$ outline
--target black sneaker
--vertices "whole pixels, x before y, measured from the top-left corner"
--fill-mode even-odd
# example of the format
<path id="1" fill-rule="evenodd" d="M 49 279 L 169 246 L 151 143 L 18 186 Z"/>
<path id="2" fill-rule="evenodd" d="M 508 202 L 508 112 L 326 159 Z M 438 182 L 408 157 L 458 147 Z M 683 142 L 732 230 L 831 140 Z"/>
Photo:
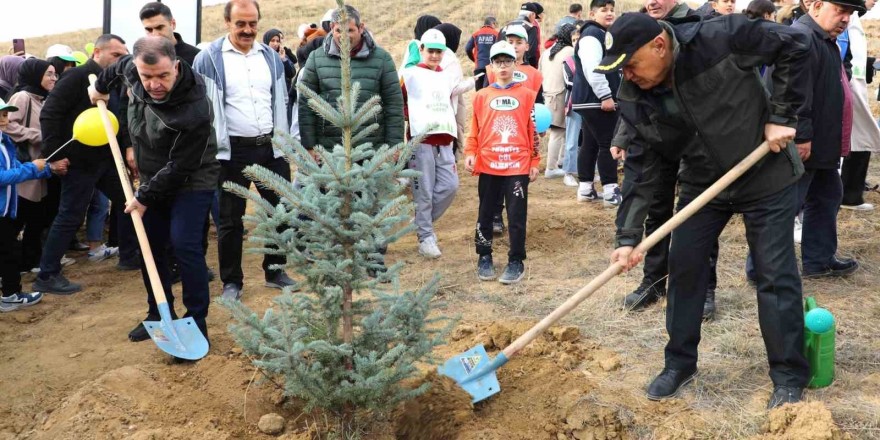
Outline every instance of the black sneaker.
<path id="1" fill-rule="evenodd" d="M 83 252 L 88 251 L 90 250 L 90 246 L 86 243 L 80 242 L 77 240 L 73 240 L 70 244 L 68 250 L 76 252 Z"/>
<path id="2" fill-rule="evenodd" d="M 503 234 L 504 230 L 504 224 L 502 215 L 498 214 L 493 217 L 493 235 L 498 235 Z"/>
<path id="3" fill-rule="evenodd" d="M 139 258 L 134 258 L 124 261 L 120 260 L 118 264 L 117 262 L 116 268 L 121 271 L 133 271 L 141 269 L 141 263 Z"/>
<path id="4" fill-rule="evenodd" d="M 480 280 L 485 281 L 491 281 L 496 279 L 496 275 L 491 254 L 486 255 L 480 255 L 478 263 L 478 276 Z"/>
<path id="5" fill-rule="evenodd" d="M 50 293 L 60 295 L 69 295 L 78 292 L 82 290 L 82 286 L 71 282 L 59 273 L 52 275 L 45 279 L 39 276 L 35 280 L 32 285 L 33 290 L 46 293 Z"/>
<path id="6" fill-rule="evenodd" d="M 803 278 L 812 278 L 835 277 L 846 276 L 858 270 L 859 264 L 855 259 L 839 259 L 835 257 L 829 265 L 819 271 L 804 271 Z"/>
<path id="7" fill-rule="evenodd" d="M 143 322 L 139 322 L 136 327 L 129 332 L 128 337 L 131 342 L 139 342 L 144 341 L 150 339 L 150 335 L 143 324 Z M 154 320 L 160 320 L 156 318 L 147 317 L 146 321 L 147 320 L 153 321 Z"/>
<path id="8" fill-rule="evenodd" d="M 265 282 L 265 286 L 271 288 L 278 289 L 282 290 L 287 287 L 290 287 L 291 292 L 298 291 L 300 288 L 297 282 L 292 279 L 283 271 L 277 271 L 274 275 L 267 278 Z"/>
<path id="9" fill-rule="evenodd" d="M 624 306 L 626 310 L 633 311 L 639 310 L 659 301 L 659 299 L 666 295 L 665 280 L 658 282 L 654 282 L 648 279 L 643 279 L 640 285 L 631 293 L 626 296 L 624 300 Z"/>
<path id="10" fill-rule="evenodd" d="M 649 400 L 656 401 L 675 397 L 683 386 L 691 382 L 697 374 L 697 369 L 685 370 L 679 370 L 664 368 L 661 372 L 652 382 L 647 389 L 646 395 Z"/>
<path id="11" fill-rule="evenodd" d="M 716 310 L 715 297 L 715 291 L 711 289 L 707 290 L 706 299 L 704 304 L 703 315 L 702 313 L 703 320 L 710 320 L 714 319 L 715 314 Z"/>
<path id="12" fill-rule="evenodd" d="M 768 402 L 767 409 L 770 410 L 788 403 L 795 403 L 800 402 L 803 398 L 804 388 L 781 386 L 775 386 L 772 394 Z"/>
<path id="13" fill-rule="evenodd" d="M 504 271 L 498 281 L 503 284 L 513 284 L 517 283 L 523 279 L 524 275 L 524 265 L 522 261 L 518 260 L 513 260 L 509 262 Z"/>

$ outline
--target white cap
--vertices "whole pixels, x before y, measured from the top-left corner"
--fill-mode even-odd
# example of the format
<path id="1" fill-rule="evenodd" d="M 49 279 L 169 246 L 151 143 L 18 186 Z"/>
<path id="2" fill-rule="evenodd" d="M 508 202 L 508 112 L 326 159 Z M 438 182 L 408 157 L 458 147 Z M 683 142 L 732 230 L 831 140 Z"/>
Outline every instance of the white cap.
<path id="1" fill-rule="evenodd" d="M 298 38 L 301 40 L 304 38 L 305 32 L 310 26 L 310 25 L 306 23 L 302 23 L 298 28 L 297 33 Z"/>
<path id="2" fill-rule="evenodd" d="M 335 9 L 329 9 L 323 16 L 321 21 L 324 22 L 329 22 L 333 21 L 333 14 L 335 11 Z"/>
<path id="3" fill-rule="evenodd" d="M 512 58 L 516 60 L 516 52 L 513 46 L 509 43 L 505 41 L 498 41 L 491 46 L 490 53 L 490 60 L 494 59 L 497 55 L 507 55 Z"/>
<path id="4" fill-rule="evenodd" d="M 422 36 L 420 40 L 421 45 L 428 49 L 436 49 L 443 50 L 447 49 L 445 36 L 439 30 L 435 29 L 428 29 Z"/>
<path id="5" fill-rule="evenodd" d="M 505 28 L 505 35 L 510 36 L 515 36 L 523 39 L 524 40 L 528 41 L 528 34 L 526 30 L 523 26 L 519 25 L 510 25 Z"/>
<path id="6" fill-rule="evenodd" d="M 47 50 L 45 59 L 48 59 L 54 57 L 58 57 L 66 61 L 71 62 L 77 62 L 77 59 L 73 55 L 72 50 L 69 46 L 60 44 L 51 45 Z"/>

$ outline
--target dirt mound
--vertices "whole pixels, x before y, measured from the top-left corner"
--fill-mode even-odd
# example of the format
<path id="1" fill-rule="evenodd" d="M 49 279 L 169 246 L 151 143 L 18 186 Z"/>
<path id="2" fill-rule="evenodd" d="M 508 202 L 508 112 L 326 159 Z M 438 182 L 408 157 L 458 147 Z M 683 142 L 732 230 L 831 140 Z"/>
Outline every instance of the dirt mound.
<path id="1" fill-rule="evenodd" d="M 755 438 L 761 440 L 841 440 L 853 438 L 847 433 L 843 433 L 834 421 L 830 411 L 822 402 L 804 402 L 796 404 L 785 405 L 770 412 L 764 427 L 765 434 Z"/>
<path id="2" fill-rule="evenodd" d="M 404 404 L 395 417 L 397 422 L 396 437 L 402 440 L 410 439 L 439 440 L 455 439 L 462 424 L 472 417 L 472 407 L 470 395 L 457 385 L 455 381 L 434 371 L 430 371 L 422 381 L 431 383 L 431 388 L 424 394 Z"/>

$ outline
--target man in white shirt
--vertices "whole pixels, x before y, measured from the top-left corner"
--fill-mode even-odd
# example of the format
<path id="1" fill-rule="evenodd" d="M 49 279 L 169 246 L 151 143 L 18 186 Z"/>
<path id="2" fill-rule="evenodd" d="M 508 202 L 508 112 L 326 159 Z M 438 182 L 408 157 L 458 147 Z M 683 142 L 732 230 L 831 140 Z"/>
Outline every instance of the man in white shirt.
<path id="1" fill-rule="evenodd" d="M 194 62 L 194 70 L 203 76 L 213 105 L 215 130 L 218 146 L 218 158 L 221 164 L 220 184 L 230 181 L 248 188 L 252 183 L 242 172 L 245 167 L 255 164 L 260 165 L 286 179 L 290 180 L 290 168 L 279 150 L 272 146 L 273 134 L 290 131 L 286 111 L 287 92 L 283 65 L 276 51 L 256 41 L 260 12 L 258 3 L 253 0 L 231 0 L 224 7 L 224 18 L 229 34 L 213 42 L 206 50 L 199 53 Z M 220 197 L 220 218 L 218 231 L 220 270 L 223 283 L 223 298 L 239 299 L 243 292 L 243 273 L 241 268 L 243 229 L 242 217 L 245 212 L 246 200 L 222 190 Z M 285 264 L 285 256 L 265 255 L 262 263 L 267 287 L 282 289 L 296 284 L 284 271 L 269 269 L 272 265 Z M 261 196 L 273 205 L 279 204 L 279 197 L 272 191 L 258 187 Z"/>

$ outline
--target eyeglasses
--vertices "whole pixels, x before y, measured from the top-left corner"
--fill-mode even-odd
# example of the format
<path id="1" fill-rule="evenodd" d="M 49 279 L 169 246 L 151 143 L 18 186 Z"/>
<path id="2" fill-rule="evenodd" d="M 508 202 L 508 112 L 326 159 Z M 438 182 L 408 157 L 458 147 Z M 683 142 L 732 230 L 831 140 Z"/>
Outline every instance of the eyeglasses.
<path id="1" fill-rule="evenodd" d="M 512 60 L 508 59 L 509 60 L 494 60 L 493 59 L 492 64 L 497 67 L 509 67 L 513 65 L 515 61 L 516 60 Z"/>

